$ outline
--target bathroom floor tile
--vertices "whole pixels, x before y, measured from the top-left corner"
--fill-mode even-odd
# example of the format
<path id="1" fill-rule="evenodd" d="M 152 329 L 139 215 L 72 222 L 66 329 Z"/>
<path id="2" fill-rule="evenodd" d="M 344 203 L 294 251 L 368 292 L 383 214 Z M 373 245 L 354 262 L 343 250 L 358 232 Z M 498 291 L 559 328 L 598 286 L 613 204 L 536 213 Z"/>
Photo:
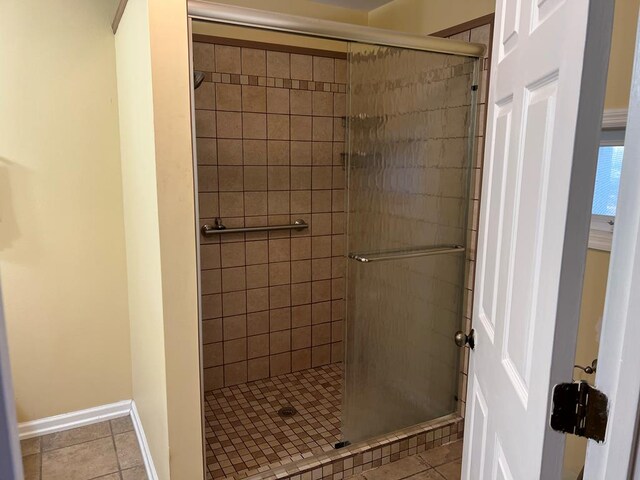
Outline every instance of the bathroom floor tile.
<path id="1" fill-rule="evenodd" d="M 111 420 L 21 441 L 25 474 L 25 480 L 121 480 L 146 480 L 147 477 L 135 432 L 130 417 L 127 416 Z"/>
<path id="2" fill-rule="evenodd" d="M 461 460 L 456 460 L 458 461 L 448 463 L 435 468 L 446 480 L 460 480 L 461 476 Z"/>
<path id="3" fill-rule="evenodd" d="M 331 451 L 340 439 L 342 372 L 342 364 L 333 364 L 207 392 L 205 410 L 208 473 L 216 480 L 224 478 L 238 479 L 326 451 Z M 290 417 L 282 417 L 277 413 L 283 406 L 293 406 L 298 413 Z"/>
<path id="4" fill-rule="evenodd" d="M 456 460 L 460 460 L 462 457 L 462 453 L 463 441 L 458 441 L 429 450 L 417 455 L 429 465 L 433 467 L 437 467 L 441 465 L 449 463 Z"/>

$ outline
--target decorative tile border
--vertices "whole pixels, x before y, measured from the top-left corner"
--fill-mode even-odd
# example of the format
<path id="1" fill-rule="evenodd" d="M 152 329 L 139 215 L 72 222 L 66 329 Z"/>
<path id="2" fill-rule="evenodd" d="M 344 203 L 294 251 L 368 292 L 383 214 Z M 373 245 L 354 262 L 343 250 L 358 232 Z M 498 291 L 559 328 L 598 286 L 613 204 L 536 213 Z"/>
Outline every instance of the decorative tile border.
<path id="1" fill-rule="evenodd" d="M 292 89 L 297 90 L 320 91 L 336 93 L 346 93 L 346 84 L 342 83 L 325 82 L 290 79 L 262 76 L 211 72 L 205 72 L 205 81 L 210 82 L 231 84 L 260 86 Z"/>

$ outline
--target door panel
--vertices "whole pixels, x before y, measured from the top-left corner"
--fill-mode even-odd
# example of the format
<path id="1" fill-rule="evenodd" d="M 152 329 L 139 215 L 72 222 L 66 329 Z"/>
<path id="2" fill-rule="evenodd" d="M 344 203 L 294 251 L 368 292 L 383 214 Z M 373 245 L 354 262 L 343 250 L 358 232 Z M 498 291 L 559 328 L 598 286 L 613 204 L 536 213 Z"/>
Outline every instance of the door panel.
<path id="1" fill-rule="evenodd" d="M 476 347 L 470 358 L 463 478 L 470 480 L 486 478 L 549 479 L 559 478 L 565 437 L 549 429 L 548 424 L 551 388 L 560 380 L 571 381 L 571 354 L 574 350 L 579 312 L 579 287 L 582 282 L 588 230 L 589 192 L 593 185 L 599 123 L 601 117 L 613 2 L 558 0 L 498 0 L 492 66 L 492 82 L 489 93 L 486 149 L 473 323 L 476 330 Z"/>

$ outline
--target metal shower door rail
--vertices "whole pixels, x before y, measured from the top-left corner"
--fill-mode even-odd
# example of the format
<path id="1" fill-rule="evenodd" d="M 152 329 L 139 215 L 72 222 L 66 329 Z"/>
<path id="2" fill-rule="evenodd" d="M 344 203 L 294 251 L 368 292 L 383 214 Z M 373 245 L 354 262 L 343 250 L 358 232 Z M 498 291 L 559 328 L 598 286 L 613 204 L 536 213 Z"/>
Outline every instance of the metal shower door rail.
<path id="1" fill-rule="evenodd" d="M 312 36 L 331 39 L 441 53 L 473 57 L 480 57 L 484 56 L 485 46 L 478 44 L 424 35 L 414 35 L 395 31 L 345 23 L 253 9 L 197 0 L 188 0 L 188 14 L 190 18 L 206 21 Z"/>

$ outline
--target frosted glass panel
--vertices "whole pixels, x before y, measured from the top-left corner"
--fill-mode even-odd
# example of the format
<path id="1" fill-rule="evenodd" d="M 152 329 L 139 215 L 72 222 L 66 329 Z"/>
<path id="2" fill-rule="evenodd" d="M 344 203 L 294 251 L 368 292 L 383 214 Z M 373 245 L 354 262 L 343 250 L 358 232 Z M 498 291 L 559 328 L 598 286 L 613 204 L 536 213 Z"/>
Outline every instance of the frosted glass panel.
<path id="1" fill-rule="evenodd" d="M 476 60 L 464 57 L 358 44 L 353 44 L 349 55 L 348 178 L 348 253 L 370 253 L 451 245 L 465 245 L 470 166 L 469 133 L 472 126 L 472 87 Z M 367 263 L 347 260 L 347 324 L 343 434 L 345 440 L 355 442 L 449 414 L 456 410 L 460 351 L 453 341 L 454 333 L 461 328 L 465 254 L 456 253 Z"/>

